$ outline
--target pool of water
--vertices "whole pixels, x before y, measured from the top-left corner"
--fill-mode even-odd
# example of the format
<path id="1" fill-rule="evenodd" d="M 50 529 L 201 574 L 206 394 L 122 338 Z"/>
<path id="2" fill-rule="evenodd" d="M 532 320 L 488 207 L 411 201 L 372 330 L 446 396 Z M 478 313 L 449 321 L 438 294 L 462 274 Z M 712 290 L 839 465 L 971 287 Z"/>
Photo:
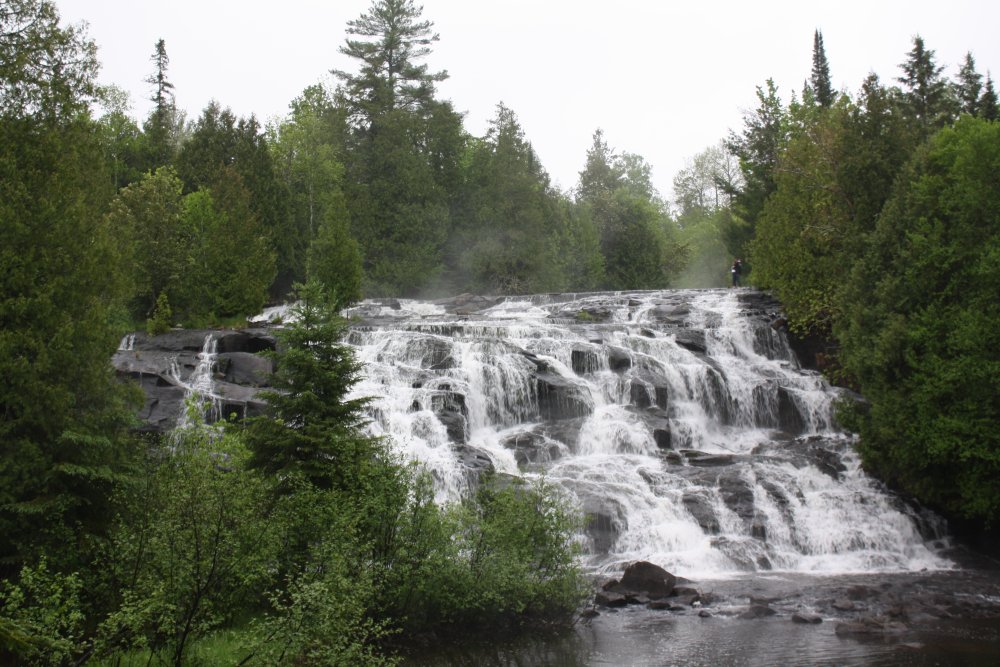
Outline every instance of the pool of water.
<path id="1" fill-rule="evenodd" d="M 701 618 L 698 607 L 678 613 L 635 607 L 598 610 L 600 614 L 559 635 L 476 642 L 462 645 L 440 646 L 409 658 L 406 665 L 548 667 L 674 666 L 765 667 L 784 665 L 886 667 L 906 666 L 921 667 L 996 667 L 1000 660 L 1000 572 L 955 571 L 898 575 L 864 575 L 822 578 L 795 576 L 750 577 L 697 584 L 704 591 L 710 591 L 715 600 L 702 608 L 711 616 Z M 910 606 L 904 629 L 890 635 L 838 636 L 837 624 L 882 614 L 891 603 Z M 861 587 L 873 593 L 859 602 L 856 611 L 830 613 L 829 600 Z M 747 607 L 750 597 L 767 599 L 777 614 L 764 619 L 741 619 L 738 614 Z M 790 617 L 795 610 L 818 612 L 824 619 L 818 624 L 795 624 Z M 948 617 L 940 619 L 927 611 Z"/>

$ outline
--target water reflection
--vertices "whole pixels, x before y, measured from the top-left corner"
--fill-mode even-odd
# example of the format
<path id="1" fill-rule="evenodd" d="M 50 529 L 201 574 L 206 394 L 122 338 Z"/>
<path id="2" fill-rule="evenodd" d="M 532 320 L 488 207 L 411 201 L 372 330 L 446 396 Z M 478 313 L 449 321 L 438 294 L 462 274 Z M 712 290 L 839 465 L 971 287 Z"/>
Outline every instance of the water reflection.
<path id="1" fill-rule="evenodd" d="M 561 636 L 526 638 L 490 646 L 483 645 L 454 647 L 409 658 L 407 666 L 471 667 L 475 666 L 504 667 L 699 667 L 709 665 L 723 667 L 770 667 L 778 665 L 885 667 L 929 667 L 933 665 L 952 667 L 995 667 L 1000 656 L 1000 627 L 995 619 L 971 621 L 947 621 L 898 638 L 861 641 L 836 636 L 834 621 L 814 626 L 794 624 L 787 617 L 747 621 L 734 618 L 665 615 L 635 608 L 606 613 Z"/>

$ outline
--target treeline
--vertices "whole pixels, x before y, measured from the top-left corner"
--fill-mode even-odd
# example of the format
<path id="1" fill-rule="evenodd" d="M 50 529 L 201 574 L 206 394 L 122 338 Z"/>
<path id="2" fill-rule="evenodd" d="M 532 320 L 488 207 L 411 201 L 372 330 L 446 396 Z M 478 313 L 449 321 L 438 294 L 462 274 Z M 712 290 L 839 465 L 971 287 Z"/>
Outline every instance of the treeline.
<path id="1" fill-rule="evenodd" d="M 60 26 L 54 4 L 45 0 L 12 0 L 0 4 L 0 286 L 0 664 L 393 664 L 395 649 L 419 637 L 567 624 L 583 592 L 574 556 L 576 517 L 548 486 L 486 479 L 462 502 L 439 507 L 427 476 L 395 458 L 391 443 L 363 435 L 364 401 L 347 399 L 360 369 L 344 344 L 338 310 L 368 285 L 419 290 L 444 273 L 452 208 L 461 200 L 444 183 L 478 182 L 461 201 L 491 226 L 496 253 L 482 246 L 470 272 L 486 260 L 508 288 L 566 278 L 574 256 L 557 256 L 554 236 L 576 238 L 574 225 L 553 226 L 561 205 L 509 114 L 480 145 L 463 135 L 449 105 L 435 101 L 412 63 L 363 89 L 345 84 L 343 96 L 357 107 L 331 103 L 319 89 L 306 91 L 287 122 L 268 131 L 213 104 L 189 127 L 181 122 L 170 98 L 166 49 L 157 44 L 153 77 L 156 107 L 141 129 L 120 109 L 94 119 L 93 108 L 114 98 L 96 87 L 97 51 L 80 29 Z M 197 425 L 166 438 L 144 437 L 133 430 L 139 390 L 116 380 L 109 362 L 122 334 L 143 318 L 151 328 L 245 317 L 301 279 L 297 323 L 283 329 L 270 414 L 220 431 Z M 412 28 L 410 50 L 424 30 L 410 2 L 377 2 L 359 22 L 384 20 Z M 385 96 L 394 100 L 369 124 L 364 109 Z M 538 241 L 533 256 L 515 257 L 511 245 Z M 521 200 L 485 193 L 502 186 Z M 538 262 L 542 245 L 553 266 Z M 523 175 L 499 184 L 499 173 Z"/>
<path id="2" fill-rule="evenodd" d="M 439 99 L 434 86 L 448 76 L 421 63 L 438 37 L 409 0 L 378 0 L 362 17 L 347 24 L 348 40 L 339 50 L 358 66 L 355 71 L 334 71 L 337 87 L 311 86 L 291 103 L 288 115 L 265 129 L 253 118 L 239 118 L 213 101 L 194 122 L 187 122 L 174 103 L 166 44 L 158 42 L 152 60 L 153 109 L 141 128 L 110 95 L 108 111 L 96 121 L 118 194 L 109 221 L 137 259 L 131 317 L 151 318 L 162 295 L 176 321 L 194 323 L 252 313 L 266 300 L 284 299 L 294 283 L 315 277 L 349 301 L 366 296 L 414 296 L 464 292 L 504 294 L 552 291 L 665 287 L 684 265 L 685 251 L 667 206 L 651 185 L 650 167 L 639 155 L 614 153 L 597 130 L 574 196 L 555 190 L 513 111 L 500 102 L 484 136 L 470 136 L 450 101 Z"/>
<path id="3" fill-rule="evenodd" d="M 754 285 L 775 290 L 786 308 L 792 331 L 813 344 L 819 365 L 833 378 L 858 390 L 867 399 L 844 410 L 845 421 L 861 433 L 860 450 L 866 467 L 881 479 L 951 516 L 994 525 L 1000 515 L 1000 390 L 1000 300 L 1000 127 L 993 80 L 978 73 L 972 54 L 966 56 L 954 80 L 946 78 L 932 51 L 916 36 L 894 85 L 885 85 L 872 73 L 854 95 L 832 90 L 821 34 L 816 33 L 811 75 L 801 95 L 783 104 L 771 81 L 758 91 L 760 106 L 748 116 L 743 133 L 730 136 L 729 147 L 739 157 L 744 186 L 732 194 L 728 228 L 735 253 L 749 256 Z"/>

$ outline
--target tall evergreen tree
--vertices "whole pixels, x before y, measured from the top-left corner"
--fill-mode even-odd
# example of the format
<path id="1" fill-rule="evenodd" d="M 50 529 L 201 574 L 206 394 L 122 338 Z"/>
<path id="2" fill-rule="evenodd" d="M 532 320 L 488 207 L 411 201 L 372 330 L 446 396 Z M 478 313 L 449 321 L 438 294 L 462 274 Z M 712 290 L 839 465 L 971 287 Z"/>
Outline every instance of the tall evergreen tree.
<path id="1" fill-rule="evenodd" d="M 120 431 L 128 421 L 120 386 L 115 382 L 109 361 L 121 334 L 112 324 L 127 289 L 115 239 L 100 215 L 112 194 L 96 129 L 88 117 L 97 66 L 94 45 L 77 29 L 60 27 L 55 4 L 42 0 L 13 0 L 0 8 L 0 267 L 0 404 L 0 577 L 9 577 L 19 565 L 43 553 L 59 567 L 78 567 L 94 555 L 95 537 L 103 536 L 113 515 L 112 493 L 121 470 Z"/>
<path id="2" fill-rule="evenodd" d="M 996 121 L 1000 116 L 1000 102 L 989 73 L 987 73 L 986 81 L 979 102 L 980 116 L 986 120 Z"/>
<path id="3" fill-rule="evenodd" d="M 812 59 L 812 68 L 810 83 L 816 101 L 822 108 L 829 108 L 834 103 L 834 92 L 832 86 L 829 65 L 825 52 L 822 34 L 817 28 L 814 34 L 814 41 Z"/>
<path id="4" fill-rule="evenodd" d="M 366 291 L 373 293 L 415 294 L 441 276 L 444 260 L 444 245 L 451 228 L 449 192 L 457 183 L 458 159 L 464 142 L 460 117 L 449 104 L 434 99 L 434 84 L 447 76 L 445 72 L 432 73 L 417 61 L 430 53 L 429 45 L 438 39 L 429 21 L 420 20 L 421 9 L 410 0 L 375 0 L 367 13 L 348 25 L 349 39 L 340 51 L 359 62 L 359 73 L 333 72 L 342 82 L 339 92 L 352 126 L 347 162 L 346 190 L 353 233 L 361 245 L 365 263 Z"/>
<path id="5" fill-rule="evenodd" d="M 400 109 L 417 110 L 432 100 L 434 95 L 434 84 L 447 78 L 446 71 L 430 73 L 427 65 L 415 62 L 430 54 L 429 45 L 439 40 L 439 35 L 433 32 L 433 22 L 421 19 L 422 7 L 415 5 L 412 0 L 374 0 L 368 11 L 357 19 L 348 22 L 347 33 L 351 35 L 340 49 L 341 53 L 361 62 L 360 71 L 356 74 L 334 69 L 333 74 L 343 81 L 343 92 L 354 120 L 370 123 L 379 116 L 391 110 Z"/>
<path id="6" fill-rule="evenodd" d="M 153 169 L 170 163 L 174 155 L 175 149 L 173 137 L 177 113 L 173 92 L 174 86 L 167 77 L 169 62 L 164 39 L 158 39 L 151 60 L 154 65 L 154 72 L 145 81 L 153 86 L 153 92 L 150 98 L 154 106 L 144 125 L 147 156 L 147 169 Z"/>
<path id="7" fill-rule="evenodd" d="M 492 293 L 518 294 L 561 289 L 564 285 L 564 277 L 555 251 L 559 242 L 558 210 L 548 177 L 531 145 L 526 139 L 516 114 L 501 102 L 485 137 L 474 145 L 469 165 L 458 237 L 465 251 L 459 261 L 474 288 Z"/>
<path id="8" fill-rule="evenodd" d="M 369 491 L 364 487 L 366 470 L 380 450 L 380 442 L 360 432 L 366 418 L 363 410 L 366 400 L 349 398 L 349 392 L 358 379 L 360 367 L 350 348 L 342 342 L 346 322 L 338 315 L 332 301 L 318 283 L 310 282 L 300 288 L 294 323 L 278 332 L 281 343 L 274 383 L 277 391 L 269 393 L 270 415 L 251 420 L 246 431 L 246 443 L 251 452 L 251 466 L 274 476 L 285 489 L 293 489 L 297 481 L 304 480 L 319 488 L 363 493 Z"/>
<path id="9" fill-rule="evenodd" d="M 958 74 L 958 80 L 954 85 L 955 93 L 959 103 L 961 112 L 976 116 L 980 115 L 980 97 L 982 89 L 982 76 L 976 71 L 974 57 L 968 52 Z"/>
<path id="10" fill-rule="evenodd" d="M 909 53 L 906 61 L 900 64 L 904 74 L 896 79 L 904 86 L 904 100 L 906 109 L 923 135 L 928 136 L 934 129 L 943 125 L 950 119 L 952 102 L 948 83 L 942 75 L 944 68 L 936 63 L 934 51 L 926 48 L 923 39 L 918 35 L 913 38 L 913 48 Z"/>
<path id="11" fill-rule="evenodd" d="M 780 150 L 785 141 L 785 112 L 773 80 L 768 79 L 764 87 L 757 86 L 758 107 L 753 111 L 744 114 L 744 130 L 739 134 L 731 131 L 725 147 L 738 159 L 743 179 L 741 186 L 732 190 L 734 216 L 723 229 L 724 242 L 732 255 L 740 257 L 747 255 L 747 245 L 754 235 L 754 227 L 768 197 L 776 189 L 775 176 Z"/>

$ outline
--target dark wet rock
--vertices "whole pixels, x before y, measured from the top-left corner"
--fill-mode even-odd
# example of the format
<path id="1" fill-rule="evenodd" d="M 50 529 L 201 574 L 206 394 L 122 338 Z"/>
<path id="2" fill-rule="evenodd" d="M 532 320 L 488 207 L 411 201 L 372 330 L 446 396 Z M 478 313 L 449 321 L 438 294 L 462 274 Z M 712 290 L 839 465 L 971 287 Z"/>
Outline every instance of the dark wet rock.
<path id="1" fill-rule="evenodd" d="M 676 577 L 661 567 L 646 561 L 637 561 L 627 566 L 620 581 L 620 586 L 629 591 L 644 593 L 651 598 L 657 598 L 669 596 L 676 584 Z"/>
<path id="2" fill-rule="evenodd" d="M 578 349 L 572 349 L 571 356 L 571 365 L 574 372 L 578 375 L 584 375 L 596 372 L 601 369 L 601 363 L 597 352 L 592 349 Z"/>
<path id="3" fill-rule="evenodd" d="M 733 464 L 734 460 L 734 456 L 725 454 L 709 454 L 696 450 L 681 450 L 681 452 L 686 458 L 689 465 L 703 467 L 727 466 Z"/>
<path id="4" fill-rule="evenodd" d="M 796 401 L 792 393 L 787 389 L 783 387 L 777 387 L 777 427 L 789 433 L 802 433 L 805 429 L 805 422 L 799 409 Z"/>
<path id="5" fill-rule="evenodd" d="M 835 609 L 842 612 L 847 611 L 852 611 L 856 609 L 856 606 L 853 601 L 846 599 L 839 599 L 834 601 L 831 606 Z"/>
<path id="6" fill-rule="evenodd" d="M 609 553 L 617 540 L 619 532 L 614 519 L 610 514 L 599 512 L 586 514 L 585 528 L 584 532 L 592 541 L 594 553 Z"/>
<path id="7" fill-rule="evenodd" d="M 274 368 L 272 360 L 257 353 L 242 352 L 226 352 L 218 354 L 217 371 L 221 373 L 226 382 L 254 387 L 269 387 Z"/>
<path id="8" fill-rule="evenodd" d="M 738 615 L 738 619 L 746 620 L 762 618 L 775 615 L 777 612 L 769 606 L 760 604 L 752 605 L 746 610 Z"/>
<path id="9" fill-rule="evenodd" d="M 670 601 L 666 599 L 659 599 L 651 601 L 647 604 L 647 608 L 654 610 L 670 610 L 671 605 Z"/>
<path id="10" fill-rule="evenodd" d="M 671 449 L 672 446 L 671 433 L 669 429 L 653 429 L 653 435 L 654 441 L 659 449 Z"/>
<path id="11" fill-rule="evenodd" d="M 687 491 L 682 495 L 682 502 L 685 508 L 692 516 L 706 534 L 716 535 L 720 533 L 721 527 L 710 500 L 705 496 L 699 492 Z"/>
<path id="12" fill-rule="evenodd" d="M 250 329 L 238 331 L 224 331 L 215 336 L 217 340 L 217 350 L 219 354 L 239 352 L 254 354 L 266 351 L 274 351 L 278 345 L 275 336 L 267 330 L 261 329 Z M 203 336 L 206 332 L 200 332 Z"/>
<path id="13" fill-rule="evenodd" d="M 803 624 L 818 624 L 822 622 L 822 618 L 819 614 L 804 612 L 795 612 L 791 618 L 792 622 Z"/>
<path id="14" fill-rule="evenodd" d="M 630 384 L 630 404 L 640 409 L 649 407 L 653 405 L 653 401 L 645 384 L 639 381 L 633 380 Z"/>
<path id="15" fill-rule="evenodd" d="M 608 351 L 608 363 L 610 370 L 621 374 L 631 368 L 633 364 L 631 356 L 625 349 L 611 347 Z"/>
<path id="16" fill-rule="evenodd" d="M 712 614 L 706 610 L 703 609 L 698 612 L 698 616 L 701 618 L 711 618 Z"/>
<path id="17" fill-rule="evenodd" d="M 491 459 L 483 452 L 473 447 L 461 445 L 454 448 L 469 477 L 470 481 L 477 482 L 482 475 L 495 472 L 495 467 Z"/>
<path id="18" fill-rule="evenodd" d="M 536 379 L 536 389 L 539 415 L 544 419 L 553 420 L 585 416 L 591 413 L 593 408 L 589 398 L 584 389 L 570 380 L 554 373 L 539 373 Z"/>
<path id="19" fill-rule="evenodd" d="M 613 607 L 622 607 L 627 606 L 628 602 L 624 594 L 612 591 L 607 591 L 603 590 L 597 592 L 595 596 L 595 603 L 602 606 Z"/>
<path id="20" fill-rule="evenodd" d="M 629 604 L 647 605 L 651 602 L 650 598 L 646 595 L 641 593 L 626 593 L 625 596 L 628 603 Z"/>
<path id="21" fill-rule="evenodd" d="M 707 347 L 704 330 L 688 329 L 681 329 L 675 333 L 675 340 L 678 345 L 692 352 L 703 354 L 707 354 Z"/>
<path id="22" fill-rule="evenodd" d="M 445 389 L 434 392 L 431 398 L 431 408 L 439 420 L 445 427 L 451 441 L 460 444 L 465 444 L 468 440 L 468 411 L 464 395 Z"/>
<path id="23" fill-rule="evenodd" d="M 667 410 L 669 406 L 669 389 L 665 386 L 658 386 L 654 388 L 655 394 L 655 402 L 656 406 L 663 410 Z"/>
<path id="24" fill-rule="evenodd" d="M 600 615 L 600 612 L 596 608 L 592 607 L 588 607 L 579 612 L 582 619 L 590 619 Z"/>
<path id="25" fill-rule="evenodd" d="M 452 353 L 453 349 L 451 343 L 444 339 L 435 337 L 421 338 L 420 343 L 422 347 L 421 367 L 435 371 L 440 371 L 455 368 L 458 364 Z"/>
<path id="26" fill-rule="evenodd" d="M 529 431 L 514 434 L 504 439 L 501 444 L 506 448 L 512 450 L 519 465 L 530 465 L 550 462 L 559 459 L 562 452 L 559 444 L 539 433 Z"/>
<path id="27" fill-rule="evenodd" d="M 756 508 L 754 502 L 754 494 L 753 490 L 744 478 L 733 475 L 721 475 L 718 484 L 719 492 L 726 506 L 743 519 L 746 525 L 750 526 L 756 515 Z"/>

